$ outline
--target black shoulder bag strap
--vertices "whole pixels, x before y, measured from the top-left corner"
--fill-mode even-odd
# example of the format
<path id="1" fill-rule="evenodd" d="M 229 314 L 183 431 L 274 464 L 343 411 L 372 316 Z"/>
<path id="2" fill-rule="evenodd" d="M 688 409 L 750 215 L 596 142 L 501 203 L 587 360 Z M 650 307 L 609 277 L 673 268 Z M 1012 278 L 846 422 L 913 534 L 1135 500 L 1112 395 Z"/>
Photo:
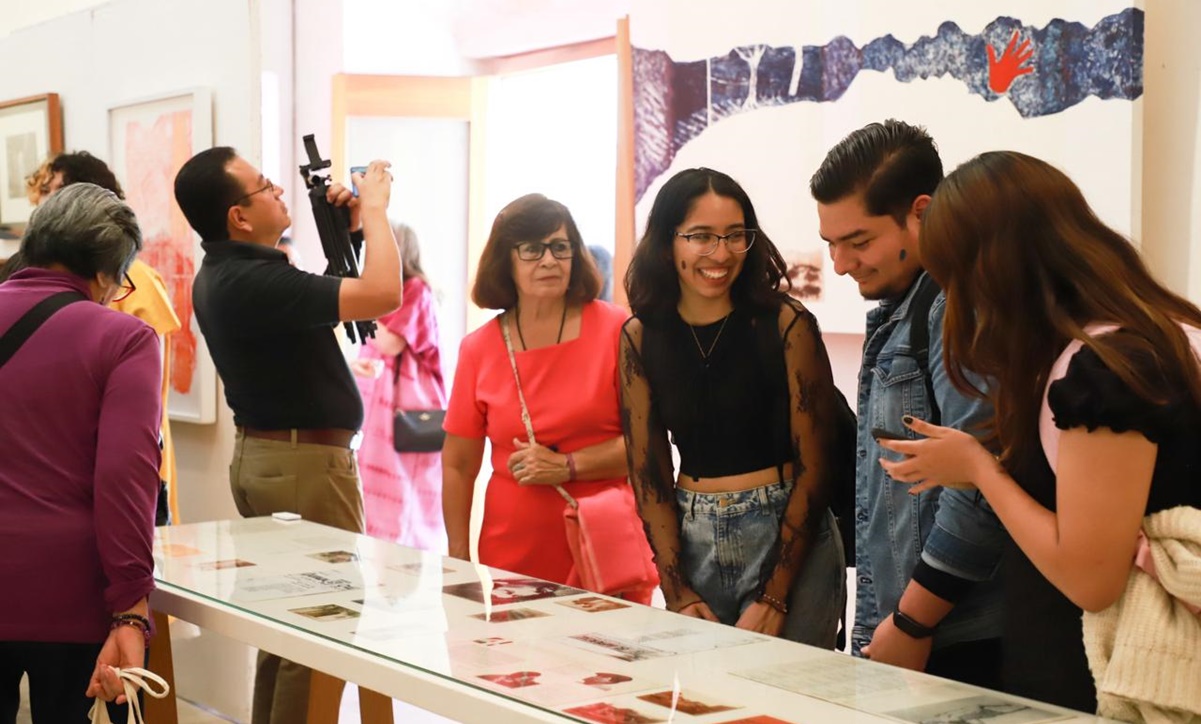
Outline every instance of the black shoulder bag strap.
<path id="1" fill-rule="evenodd" d="M 925 276 L 918 281 L 918 287 L 910 301 L 910 312 L 909 347 L 919 366 L 931 406 L 932 419 L 927 421 L 940 425 L 941 417 L 932 383 L 929 360 L 929 314 L 933 303 L 941 290 L 931 277 Z"/>
<path id="2" fill-rule="evenodd" d="M 82 293 L 75 291 L 64 291 L 50 296 L 37 303 L 10 327 L 0 340 L 0 367 L 4 366 L 19 349 L 46 320 L 62 308 L 72 303 L 87 299 Z"/>

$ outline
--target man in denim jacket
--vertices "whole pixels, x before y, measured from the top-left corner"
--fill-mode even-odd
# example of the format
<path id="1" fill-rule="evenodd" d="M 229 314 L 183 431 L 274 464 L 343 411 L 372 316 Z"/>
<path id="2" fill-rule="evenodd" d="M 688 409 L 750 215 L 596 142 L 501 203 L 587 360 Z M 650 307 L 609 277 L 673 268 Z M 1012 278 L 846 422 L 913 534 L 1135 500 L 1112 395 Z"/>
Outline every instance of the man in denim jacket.
<path id="1" fill-rule="evenodd" d="M 853 277 L 865 299 L 880 301 L 867 315 L 866 339 L 859 379 L 856 490 L 856 612 L 852 638 L 853 654 L 990 688 L 1000 687 L 1000 591 L 993 579 L 1007 534 L 978 492 L 946 488 L 913 496 L 908 485 L 891 480 L 877 461 L 887 453 L 877 445 L 872 431 L 913 436 L 902 423 L 905 416 L 938 421 L 943 425 L 974 432 L 993 415 L 986 401 L 962 394 L 952 385 L 943 363 L 942 327 L 945 299 L 941 292 L 924 304 L 919 300 L 938 291 L 920 263 L 918 243 L 921 216 L 942 176 L 942 164 L 933 141 L 922 128 L 891 120 L 856 130 L 832 149 L 809 184 L 817 202 L 821 236 L 828 244 L 836 273 Z M 926 325 L 929 345 L 926 360 L 911 345 L 914 325 Z"/>

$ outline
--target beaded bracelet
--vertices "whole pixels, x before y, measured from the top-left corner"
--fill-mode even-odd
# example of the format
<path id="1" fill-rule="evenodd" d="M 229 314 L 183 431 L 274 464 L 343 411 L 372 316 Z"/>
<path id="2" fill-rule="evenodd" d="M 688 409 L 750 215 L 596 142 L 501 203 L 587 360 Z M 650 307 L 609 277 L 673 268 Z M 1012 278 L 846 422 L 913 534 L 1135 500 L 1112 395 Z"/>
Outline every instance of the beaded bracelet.
<path id="1" fill-rule="evenodd" d="M 759 601 L 765 603 L 777 611 L 782 614 L 787 615 L 788 609 L 786 603 L 768 594 L 764 593 L 759 596 Z"/>
<path id="2" fill-rule="evenodd" d="M 566 453 L 566 462 L 569 474 L 569 481 L 575 481 L 577 478 L 577 472 L 574 459 L 572 453 Z"/>
<path id="3" fill-rule="evenodd" d="M 142 624 L 145 619 L 144 617 L 137 617 L 143 619 L 140 621 L 136 618 L 114 618 L 110 624 L 110 632 L 122 626 L 128 626 L 136 628 L 141 631 L 145 647 L 149 649 L 151 638 L 151 633 L 149 627 Z"/>
<path id="4" fill-rule="evenodd" d="M 151 625 L 148 618 L 136 613 L 131 612 L 127 613 L 122 613 L 112 615 L 112 622 L 123 621 L 136 621 L 145 630 L 149 630 Z"/>

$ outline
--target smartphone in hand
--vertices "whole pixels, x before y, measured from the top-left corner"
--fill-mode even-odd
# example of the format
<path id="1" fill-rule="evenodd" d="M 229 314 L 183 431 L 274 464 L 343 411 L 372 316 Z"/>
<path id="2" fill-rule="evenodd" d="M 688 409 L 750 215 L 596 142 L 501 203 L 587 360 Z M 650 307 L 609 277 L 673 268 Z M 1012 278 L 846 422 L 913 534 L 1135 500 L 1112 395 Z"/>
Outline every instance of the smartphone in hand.
<path id="1" fill-rule="evenodd" d="M 872 437 L 878 440 L 910 440 L 905 434 L 888 430 L 884 428 L 877 427 L 872 429 L 871 432 Z"/>
<path id="2" fill-rule="evenodd" d="M 353 178 L 353 174 L 359 173 L 360 174 L 366 174 L 368 166 L 352 166 L 349 170 L 351 177 L 352 192 L 354 197 L 358 197 L 359 194 L 357 186 L 354 182 Z"/>

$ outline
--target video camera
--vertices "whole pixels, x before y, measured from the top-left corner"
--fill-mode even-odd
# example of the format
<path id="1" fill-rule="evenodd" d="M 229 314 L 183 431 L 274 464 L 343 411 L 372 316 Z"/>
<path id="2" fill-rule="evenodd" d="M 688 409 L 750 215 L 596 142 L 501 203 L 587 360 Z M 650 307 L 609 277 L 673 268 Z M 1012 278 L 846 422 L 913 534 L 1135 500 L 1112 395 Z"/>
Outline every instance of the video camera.
<path id="1" fill-rule="evenodd" d="M 318 173 L 331 167 L 331 161 L 322 159 L 317 149 L 313 134 L 303 136 L 303 142 L 310 162 L 300 166 L 300 173 L 305 183 L 327 264 L 324 274 L 341 278 L 357 278 L 359 274 L 359 259 L 362 243 L 352 243 L 349 230 L 350 217 L 348 208 L 335 206 L 327 200 L 326 195 L 329 185 L 328 171 Z M 376 322 L 368 320 L 343 323 L 350 342 L 363 343 L 367 337 L 374 337 Z"/>

